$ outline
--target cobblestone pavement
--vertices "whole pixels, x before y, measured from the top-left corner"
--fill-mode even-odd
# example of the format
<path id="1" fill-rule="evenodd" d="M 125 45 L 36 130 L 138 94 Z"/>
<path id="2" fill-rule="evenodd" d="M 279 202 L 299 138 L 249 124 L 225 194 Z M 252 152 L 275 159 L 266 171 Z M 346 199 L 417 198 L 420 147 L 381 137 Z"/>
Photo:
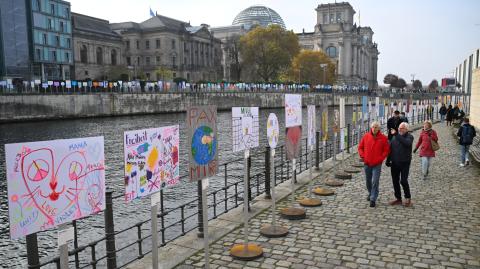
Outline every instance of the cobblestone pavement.
<path id="1" fill-rule="evenodd" d="M 465 168 L 459 167 L 459 147 L 454 139 L 451 128 L 438 124 L 433 127 L 438 131 L 441 148 L 438 152 L 427 180 L 423 180 L 420 175 L 420 160 L 417 154 L 412 162 L 409 180 L 412 194 L 413 207 L 391 206 L 387 203 L 394 197 L 389 168 L 384 166 L 382 170 L 379 199 L 376 208 L 370 208 L 366 198 L 367 194 L 362 172 L 350 180 L 345 180 L 345 186 L 336 189 L 336 196 L 322 197 L 323 205 L 316 208 L 307 208 L 307 218 L 303 220 L 291 221 L 281 219 L 279 223 L 289 228 L 289 235 L 283 238 L 269 239 L 260 235 L 259 230 L 262 225 L 270 223 L 270 209 L 250 220 L 250 240 L 261 245 L 264 251 L 264 256 L 254 261 L 245 262 L 233 259 L 228 253 L 233 244 L 243 242 L 243 228 L 239 228 L 211 245 L 211 268 L 418 268 L 480 268 L 480 168 L 473 166 Z M 190 265 L 197 268 L 203 267 L 203 250 L 185 261 L 184 265 Z M 289 205 L 290 199 L 285 199 L 278 204 L 279 209 Z M 306 188 L 297 193 L 299 197 L 307 195 Z M 416 143 L 419 132 L 414 133 Z M 323 176 L 318 182 L 323 182 Z"/>

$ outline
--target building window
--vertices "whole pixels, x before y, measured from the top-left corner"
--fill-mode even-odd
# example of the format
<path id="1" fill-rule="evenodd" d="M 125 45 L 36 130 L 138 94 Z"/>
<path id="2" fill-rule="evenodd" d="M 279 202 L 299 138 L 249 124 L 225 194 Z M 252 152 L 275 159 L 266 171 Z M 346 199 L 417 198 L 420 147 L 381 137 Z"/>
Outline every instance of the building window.
<path id="1" fill-rule="evenodd" d="M 130 66 L 131 66 L 131 57 L 126 57 L 127 65 Z"/>
<path id="2" fill-rule="evenodd" d="M 70 13 L 69 8 L 65 8 L 65 17 L 68 18 L 70 17 Z"/>
<path id="3" fill-rule="evenodd" d="M 140 49 L 140 44 L 139 40 L 136 40 L 136 49 Z"/>
<path id="4" fill-rule="evenodd" d="M 59 36 L 55 36 L 56 44 L 57 47 L 60 47 L 60 37 Z"/>
<path id="5" fill-rule="evenodd" d="M 175 49 L 176 47 L 176 43 L 175 39 L 172 39 L 171 42 L 171 49 Z"/>
<path id="6" fill-rule="evenodd" d="M 145 63 L 147 66 L 150 65 L 150 57 L 146 57 L 145 60 L 146 63 Z"/>
<path id="7" fill-rule="evenodd" d="M 159 65 L 161 64 L 161 57 L 160 56 L 156 56 L 156 64 Z"/>
<path id="8" fill-rule="evenodd" d="M 160 39 L 156 39 L 156 49 L 160 49 L 161 46 Z"/>
<path id="9" fill-rule="evenodd" d="M 41 50 L 37 48 L 36 51 L 36 60 L 42 60 L 41 57 Z"/>
<path id="10" fill-rule="evenodd" d="M 117 65 L 117 53 L 115 49 L 114 48 L 111 52 L 111 64 L 113 65 Z"/>
<path id="11" fill-rule="evenodd" d="M 62 21 L 59 22 L 60 28 L 60 32 L 64 32 L 64 22 Z"/>
<path id="12" fill-rule="evenodd" d="M 184 65 L 187 65 L 187 59 L 188 58 L 184 57 Z"/>
<path id="13" fill-rule="evenodd" d="M 185 41 L 184 46 L 184 51 L 185 51 L 189 50 L 187 48 L 187 43 Z"/>
<path id="14" fill-rule="evenodd" d="M 47 36 L 47 34 L 43 34 L 43 44 L 48 45 Z"/>
<path id="15" fill-rule="evenodd" d="M 333 13 L 331 13 L 329 18 L 330 20 L 329 19 L 330 23 L 335 23 L 335 14 Z"/>
<path id="16" fill-rule="evenodd" d="M 129 50 L 130 48 L 130 42 L 128 39 L 126 42 L 126 49 Z"/>
<path id="17" fill-rule="evenodd" d="M 36 5 L 36 9 L 37 11 L 41 11 L 41 1 L 39 0 L 37 0 L 35 1 Z"/>
<path id="18" fill-rule="evenodd" d="M 87 63 L 87 53 L 88 55 L 87 47 L 86 45 L 82 45 L 81 49 L 80 50 L 80 59 L 81 63 Z"/>
<path id="19" fill-rule="evenodd" d="M 55 5 L 54 4 L 50 4 L 50 10 L 51 14 L 55 15 Z"/>
<path id="20" fill-rule="evenodd" d="M 97 47 L 96 52 L 96 56 L 97 64 L 103 64 L 103 51 L 101 47 Z"/>
<path id="21" fill-rule="evenodd" d="M 52 59 L 51 60 L 55 62 L 57 61 L 57 55 L 56 51 L 51 51 Z"/>
<path id="22" fill-rule="evenodd" d="M 147 50 L 150 49 L 150 44 L 149 40 L 146 40 L 145 43 L 145 47 Z"/>
<path id="23" fill-rule="evenodd" d="M 337 51 L 336 47 L 332 46 L 331 46 L 326 49 L 326 53 L 330 58 L 334 58 L 337 57 Z"/>
<path id="24" fill-rule="evenodd" d="M 137 57 L 137 66 L 140 65 L 140 57 Z"/>
<path id="25" fill-rule="evenodd" d="M 69 63 L 70 61 L 70 55 L 67 51 L 65 54 L 65 61 Z"/>
<path id="26" fill-rule="evenodd" d="M 89 74 L 87 70 L 84 71 L 85 76 L 89 76 L 87 75 Z"/>
<path id="27" fill-rule="evenodd" d="M 70 38 L 67 38 L 67 48 L 71 48 L 71 42 Z"/>
<path id="28" fill-rule="evenodd" d="M 323 13 L 323 24 L 328 24 L 328 13 Z"/>
<path id="29" fill-rule="evenodd" d="M 336 15 L 336 20 L 337 22 L 341 22 L 342 20 L 342 14 L 339 12 L 337 12 Z"/>
<path id="30" fill-rule="evenodd" d="M 172 56 L 172 64 L 175 68 L 176 64 L 176 56 Z"/>
<path id="31" fill-rule="evenodd" d="M 48 29 L 52 30 L 54 27 L 53 28 L 53 23 L 52 19 L 48 19 Z"/>

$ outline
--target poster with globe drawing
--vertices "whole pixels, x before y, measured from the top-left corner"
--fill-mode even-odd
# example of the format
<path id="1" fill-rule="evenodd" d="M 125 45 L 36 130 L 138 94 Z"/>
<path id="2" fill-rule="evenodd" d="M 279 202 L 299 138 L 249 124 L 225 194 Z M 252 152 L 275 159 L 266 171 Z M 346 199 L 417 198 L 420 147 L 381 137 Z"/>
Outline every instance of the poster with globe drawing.
<path id="1" fill-rule="evenodd" d="M 124 173 L 125 189 L 125 201 L 129 202 L 137 198 L 145 197 L 162 189 L 176 185 L 179 181 L 179 125 L 131 131 L 124 132 L 124 153 L 125 169 Z"/>
<path id="2" fill-rule="evenodd" d="M 259 143 L 259 111 L 258 107 L 232 107 L 232 126 L 233 152 L 243 151 L 247 149 L 258 147 Z"/>
<path id="3" fill-rule="evenodd" d="M 81 138 L 10 144 L 5 145 L 6 175 L 8 194 L 8 203 L 10 235 L 12 239 L 17 239 L 36 232 L 54 228 L 61 224 L 67 223 L 105 210 L 105 172 L 104 137 L 90 137 Z"/>
<path id="4" fill-rule="evenodd" d="M 186 128 L 187 126 L 187 149 L 189 157 L 189 177 L 191 181 L 196 181 L 213 176 L 218 172 L 218 151 L 217 120 L 217 111 L 216 106 L 192 106 L 187 109 Z"/>

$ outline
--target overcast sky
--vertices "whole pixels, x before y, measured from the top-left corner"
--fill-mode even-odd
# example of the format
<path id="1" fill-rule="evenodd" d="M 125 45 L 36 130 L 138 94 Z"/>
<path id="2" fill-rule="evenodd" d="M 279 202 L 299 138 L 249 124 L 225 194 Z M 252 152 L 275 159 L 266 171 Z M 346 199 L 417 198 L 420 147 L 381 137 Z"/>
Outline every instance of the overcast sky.
<path id="1" fill-rule="evenodd" d="M 480 47 L 480 0 L 351 0 L 350 3 L 356 11 L 355 21 L 363 26 L 370 26 L 374 32 L 374 42 L 378 42 L 378 48 L 380 52 L 378 64 L 378 82 L 383 85 L 383 77 L 388 73 L 394 73 L 410 82 L 412 73 L 426 85 L 434 78 L 439 80 L 444 77 L 453 75 L 454 68 L 476 49 Z M 101 18 L 114 22 L 132 21 L 139 22 L 149 19 L 149 8 L 159 14 L 198 25 L 204 23 L 214 26 L 230 25 L 237 14 L 249 6 L 258 4 L 268 6 L 280 14 L 289 30 L 312 32 L 316 22 L 316 13 L 314 9 L 321 3 L 331 3 L 336 1 L 292 0 L 103 0 L 70 0 L 73 12 Z"/>

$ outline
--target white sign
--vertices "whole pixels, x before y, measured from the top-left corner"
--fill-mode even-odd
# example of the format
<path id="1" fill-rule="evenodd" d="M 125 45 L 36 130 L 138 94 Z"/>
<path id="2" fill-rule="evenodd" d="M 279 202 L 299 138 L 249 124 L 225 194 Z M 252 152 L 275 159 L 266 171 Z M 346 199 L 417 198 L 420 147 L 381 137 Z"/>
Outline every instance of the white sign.
<path id="1" fill-rule="evenodd" d="M 307 139 L 309 147 L 310 145 L 310 150 L 313 150 L 314 145 L 315 147 L 316 139 L 316 127 L 315 106 L 313 105 L 309 105 L 308 107 L 307 105 L 308 119 L 307 125 L 308 135 L 307 133 L 308 137 Z"/>
<path id="2" fill-rule="evenodd" d="M 258 147 L 259 143 L 259 112 L 258 107 L 233 107 L 232 110 L 232 128 L 233 132 L 232 136 L 233 140 L 233 152 L 241 151 L 252 148 Z"/>
<path id="3" fill-rule="evenodd" d="M 285 97 L 285 118 L 286 116 L 285 127 L 287 128 L 297 126 L 301 126 L 302 124 L 302 106 L 301 102 L 303 97 L 299 94 L 286 94 Z"/>
<path id="4" fill-rule="evenodd" d="M 267 135 L 268 141 L 270 148 L 274 149 L 277 146 L 279 138 L 279 125 L 278 120 L 275 114 L 274 113 L 270 113 L 267 122 Z"/>

